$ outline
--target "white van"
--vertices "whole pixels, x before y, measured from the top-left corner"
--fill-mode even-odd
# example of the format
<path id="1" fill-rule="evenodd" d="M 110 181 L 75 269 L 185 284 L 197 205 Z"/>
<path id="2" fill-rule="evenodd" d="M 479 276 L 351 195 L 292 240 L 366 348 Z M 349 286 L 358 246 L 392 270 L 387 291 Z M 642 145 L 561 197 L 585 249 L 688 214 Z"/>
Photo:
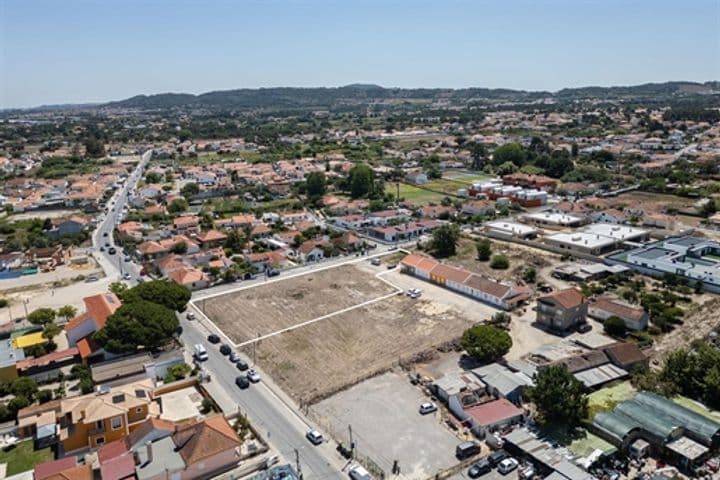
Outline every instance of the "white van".
<path id="1" fill-rule="evenodd" d="M 208 355 L 207 351 L 203 345 L 201 344 L 196 344 L 193 348 L 193 356 L 199 361 L 204 361 L 208 360 Z"/>

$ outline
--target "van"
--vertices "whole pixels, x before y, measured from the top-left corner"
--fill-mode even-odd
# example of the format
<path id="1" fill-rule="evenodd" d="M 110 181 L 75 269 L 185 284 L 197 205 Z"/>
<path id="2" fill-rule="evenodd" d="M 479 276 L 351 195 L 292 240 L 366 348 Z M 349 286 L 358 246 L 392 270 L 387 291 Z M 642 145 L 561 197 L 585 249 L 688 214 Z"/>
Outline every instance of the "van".
<path id="1" fill-rule="evenodd" d="M 480 445 L 475 442 L 468 441 L 457 445 L 456 450 L 456 457 L 461 460 L 471 457 L 480 453 L 481 449 Z"/>
<path id="2" fill-rule="evenodd" d="M 372 477 L 366 469 L 360 465 L 356 465 L 349 470 L 349 477 L 353 480 L 372 480 Z"/>
<path id="3" fill-rule="evenodd" d="M 193 348 L 193 356 L 199 361 L 204 361 L 208 360 L 208 355 L 207 351 L 204 346 L 200 344 L 196 344 Z"/>

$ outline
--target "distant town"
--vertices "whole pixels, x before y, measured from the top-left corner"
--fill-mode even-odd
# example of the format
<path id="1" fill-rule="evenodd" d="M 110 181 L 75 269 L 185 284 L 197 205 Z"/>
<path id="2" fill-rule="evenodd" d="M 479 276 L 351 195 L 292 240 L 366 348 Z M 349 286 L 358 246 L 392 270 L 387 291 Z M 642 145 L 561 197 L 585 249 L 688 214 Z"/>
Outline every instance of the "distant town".
<path id="1" fill-rule="evenodd" d="M 383 479 L 660 480 L 720 477 L 720 84 L 672 82 L 620 88 L 566 89 L 556 93 L 479 89 L 386 89 L 368 84 L 328 89 L 250 89 L 194 95 L 154 95 L 103 104 L 0 111 L 0 478 L 15 480 Z"/>

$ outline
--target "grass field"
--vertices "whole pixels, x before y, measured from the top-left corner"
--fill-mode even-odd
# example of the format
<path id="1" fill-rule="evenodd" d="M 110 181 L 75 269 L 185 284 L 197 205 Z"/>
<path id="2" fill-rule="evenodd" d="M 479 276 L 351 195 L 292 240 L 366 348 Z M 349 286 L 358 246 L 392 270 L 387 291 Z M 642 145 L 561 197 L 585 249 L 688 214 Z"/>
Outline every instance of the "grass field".
<path id="1" fill-rule="evenodd" d="M 407 184 L 400 184 L 400 190 L 399 194 L 401 199 L 417 204 L 425 204 L 432 203 L 439 204 L 446 195 L 429 191 Z M 395 196 L 397 192 L 396 184 L 388 183 L 386 185 L 385 191 Z"/>
<path id="2" fill-rule="evenodd" d="M 711 410 L 695 401 L 689 398 L 682 396 L 678 396 L 671 399 L 676 403 L 697 413 L 713 420 L 720 423 L 720 412 L 713 410 Z"/>
<path id="3" fill-rule="evenodd" d="M 596 391 L 588 395 L 588 417 L 593 418 L 596 413 L 612 410 L 619 402 L 633 398 L 637 391 L 628 380 Z"/>
<path id="4" fill-rule="evenodd" d="M 473 172 L 461 171 L 451 171 L 445 173 L 443 178 L 432 180 L 422 186 L 422 188 L 408 184 L 400 184 L 400 197 L 405 199 L 406 201 L 420 204 L 431 203 L 440 203 L 445 196 L 455 197 L 459 189 L 468 188 L 472 183 L 489 179 L 493 177 Z M 397 192 L 396 184 L 390 183 L 386 183 L 386 191 L 396 196 Z"/>
<path id="5" fill-rule="evenodd" d="M 12 447 L 0 450 L 0 463 L 7 463 L 7 468 L 6 475 L 10 476 L 33 469 L 36 464 L 46 462 L 54 459 L 54 455 L 50 447 L 38 450 L 34 450 L 32 440 L 19 443 Z"/>

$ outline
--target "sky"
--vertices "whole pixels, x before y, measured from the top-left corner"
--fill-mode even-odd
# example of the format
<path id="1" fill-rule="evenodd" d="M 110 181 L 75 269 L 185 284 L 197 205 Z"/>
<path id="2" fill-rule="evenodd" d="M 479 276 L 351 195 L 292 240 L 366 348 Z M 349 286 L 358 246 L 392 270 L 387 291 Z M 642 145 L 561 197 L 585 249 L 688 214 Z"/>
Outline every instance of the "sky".
<path id="1" fill-rule="evenodd" d="M 388 87 L 493 87 L 554 91 L 565 87 L 626 85 L 673 80 L 707 81 L 720 79 L 720 0 L 321 0 L 0 0 L 0 108 L 118 100 L 136 95 L 169 92 L 199 93 L 216 90 L 279 86 L 336 86 L 368 82 Z"/>

